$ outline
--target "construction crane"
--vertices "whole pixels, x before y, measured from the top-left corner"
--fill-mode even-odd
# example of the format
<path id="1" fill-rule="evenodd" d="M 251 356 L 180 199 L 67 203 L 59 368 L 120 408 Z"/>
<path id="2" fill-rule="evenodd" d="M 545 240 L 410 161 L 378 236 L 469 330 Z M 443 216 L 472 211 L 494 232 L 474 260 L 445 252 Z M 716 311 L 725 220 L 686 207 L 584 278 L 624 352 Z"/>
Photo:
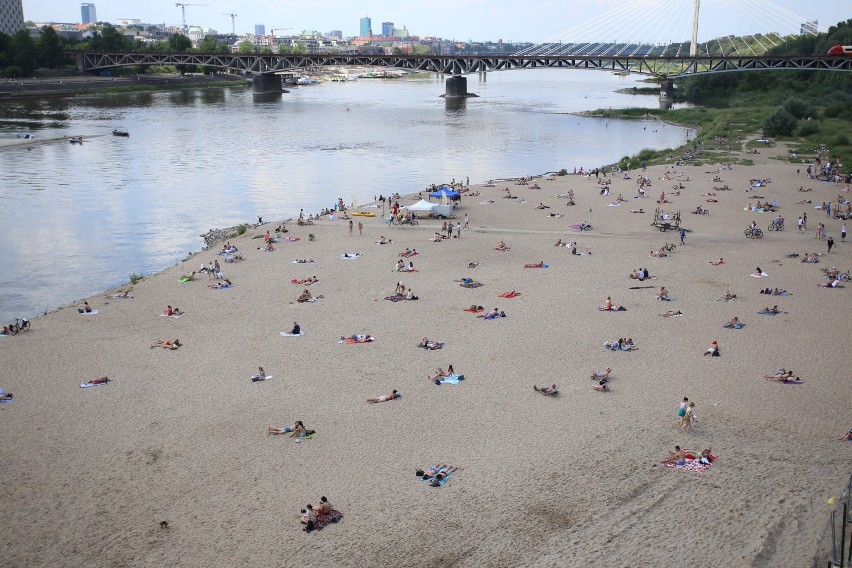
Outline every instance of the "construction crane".
<path id="1" fill-rule="evenodd" d="M 235 19 L 238 15 L 235 13 L 225 13 L 221 15 L 223 15 L 230 16 L 232 21 L 232 35 L 236 35 L 235 32 Z"/>
<path id="2" fill-rule="evenodd" d="M 185 34 L 188 32 L 188 27 L 186 23 L 185 12 L 185 7 L 190 6 L 207 6 L 206 4 L 184 3 L 175 3 L 175 7 L 180 7 L 182 12 L 182 22 L 183 30 Z"/>

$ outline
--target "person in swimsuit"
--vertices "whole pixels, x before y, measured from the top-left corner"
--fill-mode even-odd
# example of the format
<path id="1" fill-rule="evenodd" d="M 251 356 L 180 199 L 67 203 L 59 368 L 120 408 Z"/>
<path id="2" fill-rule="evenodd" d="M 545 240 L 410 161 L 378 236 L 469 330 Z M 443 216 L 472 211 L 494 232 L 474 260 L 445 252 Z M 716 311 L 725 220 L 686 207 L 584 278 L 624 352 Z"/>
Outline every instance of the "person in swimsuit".
<path id="1" fill-rule="evenodd" d="M 294 436 L 299 436 L 303 434 L 305 430 L 305 428 L 301 420 L 297 420 L 293 426 L 287 426 L 279 428 L 273 427 L 268 427 L 268 434 L 291 434 Z"/>
<path id="2" fill-rule="evenodd" d="M 695 402 L 691 402 L 684 408 L 684 413 L 679 423 L 679 429 L 684 429 L 688 432 L 691 431 L 692 424 L 693 410 L 695 406 Z"/>
<path id="3" fill-rule="evenodd" d="M 676 466 L 681 466 L 685 465 L 685 453 L 680 446 L 675 446 L 675 451 L 669 454 L 668 459 L 673 460 Z"/>
<path id="4" fill-rule="evenodd" d="M 400 397 L 399 393 L 395 388 L 391 394 L 367 399 L 367 403 L 377 403 L 394 400 Z"/>
<path id="5" fill-rule="evenodd" d="M 558 394 L 558 388 L 556 384 L 554 384 L 550 387 L 542 387 L 540 388 L 534 385 L 534 390 L 542 393 L 548 396 L 552 396 Z"/>
<path id="6" fill-rule="evenodd" d="M 603 380 L 600 380 L 598 384 L 593 386 L 593 390 L 595 390 L 599 392 L 605 392 L 609 391 L 608 384 L 607 386 L 607 381 L 602 379 Z"/>
<path id="7" fill-rule="evenodd" d="M 711 346 L 702 354 L 706 355 L 710 355 L 714 357 L 716 357 L 720 356 L 719 348 L 718 346 L 718 342 L 714 340 L 711 344 Z"/>
<path id="8" fill-rule="evenodd" d="M 444 464 L 440 464 L 437 466 L 428 468 L 427 470 L 416 470 L 415 475 L 424 479 L 429 479 L 433 477 L 446 468 L 451 467 Z"/>
<path id="9" fill-rule="evenodd" d="M 603 371 L 593 370 L 591 377 L 592 380 L 608 380 L 610 374 L 612 369 L 608 367 Z"/>

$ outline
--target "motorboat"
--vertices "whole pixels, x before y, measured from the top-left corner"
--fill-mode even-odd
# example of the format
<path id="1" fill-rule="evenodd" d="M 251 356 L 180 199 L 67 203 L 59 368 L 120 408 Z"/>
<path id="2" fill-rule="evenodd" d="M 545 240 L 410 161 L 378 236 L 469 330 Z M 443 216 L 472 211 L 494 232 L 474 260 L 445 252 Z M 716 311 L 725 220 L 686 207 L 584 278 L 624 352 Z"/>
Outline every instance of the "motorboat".
<path id="1" fill-rule="evenodd" d="M 82 144 L 83 140 L 84 139 L 80 136 L 76 136 L 74 137 L 70 137 L 68 138 L 68 142 L 72 144 Z"/>
<path id="2" fill-rule="evenodd" d="M 297 85 L 313 85 L 318 84 L 321 82 L 319 80 L 314 78 L 308 77 L 300 77 L 296 80 Z"/>
<path id="3" fill-rule="evenodd" d="M 129 133 L 127 130 L 123 129 L 113 129 L 112 132 L 113 136 L 125 137 L 129 137 Z"/>

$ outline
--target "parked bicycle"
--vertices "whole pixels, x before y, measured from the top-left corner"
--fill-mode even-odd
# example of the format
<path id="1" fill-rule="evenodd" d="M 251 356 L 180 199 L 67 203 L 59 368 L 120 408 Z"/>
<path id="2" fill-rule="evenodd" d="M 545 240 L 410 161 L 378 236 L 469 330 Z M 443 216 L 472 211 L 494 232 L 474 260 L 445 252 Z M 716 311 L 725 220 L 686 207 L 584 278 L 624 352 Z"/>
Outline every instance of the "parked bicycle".
<path id="1" fill-rule="evenodd" d="M 747 238 L 762 238 L 763 234 L 762 230 L 758 228 L 752 228 L 750 227 L 743 232 Z"/>
<path id="2" fill-rule="evenodd" d="M 783 231 L 784 229 L 784 223 L 783 219 L 778 219 L 780 220 L 774 220 L 769 224 L 768 229 L 770 231 Z"/>
<path id="3" fill-rule="evenodd" d="M 671 252 L 676 250 L 676 245 L 673 243 L 665 243 L 665 246 L 662 248 L 667 252 Z"/>

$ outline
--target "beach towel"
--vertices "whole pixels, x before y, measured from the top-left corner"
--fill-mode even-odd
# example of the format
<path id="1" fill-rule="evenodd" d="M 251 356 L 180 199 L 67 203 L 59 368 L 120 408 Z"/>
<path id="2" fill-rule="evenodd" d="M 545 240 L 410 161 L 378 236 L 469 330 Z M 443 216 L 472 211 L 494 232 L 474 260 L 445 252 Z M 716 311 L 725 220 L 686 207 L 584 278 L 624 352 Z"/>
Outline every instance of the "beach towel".
<path id="1" fill-rule="evenodd" d="M 693 460 L 687 459 L 684 465 L 677 465 L 672 461 L 666 461 L 662 462 L 663 466 L 676 469 L 689 471 L 693 472 L 702 473 L 709 469 L 715 461 L 711 461 L 711 464 L 702 464 L 699 460 L 691 459 Z M 711 456 L 714 460 L 715 460 L 715 456 Z"/>
<path id="2" fill-rule="evenodd" d="M 445 377 L 442 379 L 436 379 L 434 383 L 438 385 L 443 384 L 448 384 L 457 385 L 462 380 L 464 380 L 464 375 L 450 375 Z"/>
<path id="3" fill-rule="evenodd" d="M 524 268 L 547 268 L 550 266 L 547 264 L 538 265 L 536 264 L 526 264 L 525 263 Z"/>
<path id="4" fill-rule="evenodd" d="M 460 285 L 461 287 L 470 288 L 477 288 L 483 286 L 483 284 L 479 282 L 472 282 L 470 283 L 461 283 Z"/>
<path id="5" fill-rule="evenodd" d="M 759 275 L 755 274 L 751 274 L 750 276 L 757 278 L 767 277 L 768 275 L 767 273 L 763 272 Z"/>
<path id="6" fill-rule="evenodd" d="M 298 303 L 311 303 L 315 302 L 319 299 L 321 299 L 318 297 L 314 297 L 303 300 L 297 300 Z"/>
<path id="7" fill-rule="evenodd" d="M 343 339 L 337 342 L 340 344 L 344 343 L 348 345 L 359 344 L 364 344 L 371 343 L 375 341 L 375 338 L 371 338 L 365 341 L 356 341 L 350 338 Z"/>
<path id="8" fill-rule="evenodd" d="M 499 295 L 499 297 L 504 298 L 510 299 L 518 297 L 522 294 L 521 293 L 513 292 L 504 292 Z"/>
<path id="9" fill-rule="evenodd" d="M 191 281 L 191 278 L 189 277 L 181 277 L 179 280 L 180 283 L 185 283 Z"/>
<path id="10" fill-rule="evenodd" d="M 615 308 L 599 307 L 598 309 L 599 311 L 608 312 L 618 312 L 627 311 L 625 310 L 627 309 L 622 306 L 617 307 L 619 308 Z"/>
<path id="11" fill-rule="evenodd" d="M 484 311 L 484 308 L 473 309 L 471 308 L 465 308 L 464 311 L 471 313 L 480 313 Z"/>
<path id="12" fill-rule="evenodd" d="M 281 241 L 279 242 L 297 242 L 301 240 L 301 238 L 299 237 L 287 237 L 279 240 Z"/>
<path id="13" fill-rule="evenodd" d="M 340 259 L 345 260 L 347 260 L 356 259 L 363 255 L 360 254 L 362 253 L 345 253 L 337 257 Z"/>
<path id="14" fill-rule="evenodd" d="M 481 315 L 476 317 L 486 320 L 487 321 L 488 321 L 500 318 L 505 318 L 506 316 L 502 313 L 498 313 L 500 314 L 491 314 L 483 316 Z"/>
<path id="15" fill-rule="evenodd" d="M 443 479 L 439 480 L 435 479 L 434 477 L 425 479 L 424 480 L 421 476 L 420 480 L 425 482 L 431 486 L 435 483 L 437 483 L 437 487 L 443 486 L 446 481 L 453 476 L 455 472 L 449 472 Z M 445 470 L 445 468 L 441 468 L 436 474 L 441 472 Z"/>
<path id="16" fill-rule="evenodd" d="M 330 509 L 327 513 L 317 514 L 317 519 L 314 525 L 315 530 L 320 530 L 331 524 L 340 522 L 343 517 L 342 513 L 334 509 Z"/>
<path id="17" fill-rule="evenodd" d="M 388 296 L 383 299 L 394 302 L 397 302 L 404 301 L 406 297 L 400 294 L 393 294 L 395 295 Z"/>
<path id="18" fill-rule="evenodd" d="M 96 315 L 98 314 L 98 310 L 93 310 L 90 312 L 77 312 L 81 315 Z"/>
<path id="19" fill-rule="evenodd" d="M 293 334 L 288 332 L 280 332 L 279 334 L 280 336 L 289 337 L 300 337 L 305 335 L 304 331 L 301 331 L 301 332 L 297 334 Z"/>
<path id="20" fill-rule="evenodd" d="M 213 286 L 213 289 L 219 289 L 219 290 L 232 288 L 235 286 L 233 285 L 225 285 L 221 286 Z"/>
<path id="21" fill-rule="evenodd" d="M 730 329 L 742 329 L 747 324 L 741 323 L 738 324 L 734 326 L 728 325 L 724 325 L 723 327 Z"/>
<path id="22" fill-rule="evenodd" d="M 82 383 L 80 384 L 80 388 L 89 388 L 107 385 L 108 384 L 112 382 L 112 379 L 107 379 L 109 380 L 105 383 L 91 384 L 93 383 Z"/>
<path id="23" fill-rule="evenodd" d="M 758 314 L 762 315 L 766 315 L 773 316 L 778 315 L 782 313 L 788 313 L 786 312 L 777 312 L 763 311 L 759 311 Z"/>
<path id="24" fill-rule="evenodd" d="M 619 203 L 611 203 L 607 205 L 610 207 L 615 207 L 620 206 L 623 204 Z"/>
<path id="25" fill-rule="evenodd" d="M 262 381 L 269 380 L 273 378 L 272 376 L 268 375 L 262 378 L 259 374 L 253 374 L 249 379 L 253 382 L 257 382 Z"/>
<path id="26" fill-rule="evenodd" d="M 783 384 L 788 385 L 794 385 L 803 384 L 804 382 L 805 381 L 791 380 L 786 380 L 784 381 L 778 381 Z"/>
<path id="27" fill-rule="evenodd" d="M 182 312 L 181 314 L 177 315 L 169 315 L 165 313 L 160 314 L 161 318 L 162 317 L 179 318 L 183 316 L 187 312 Z"/>
<path id="28" fill-rule="evenodd" d="M 304 261 L 299 260 L 295 260 L 291 263 L 298 264 L 313 263 L 316 261 L 312 260 L 308 260 L 303 262 Z"/>

